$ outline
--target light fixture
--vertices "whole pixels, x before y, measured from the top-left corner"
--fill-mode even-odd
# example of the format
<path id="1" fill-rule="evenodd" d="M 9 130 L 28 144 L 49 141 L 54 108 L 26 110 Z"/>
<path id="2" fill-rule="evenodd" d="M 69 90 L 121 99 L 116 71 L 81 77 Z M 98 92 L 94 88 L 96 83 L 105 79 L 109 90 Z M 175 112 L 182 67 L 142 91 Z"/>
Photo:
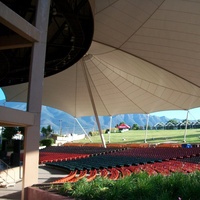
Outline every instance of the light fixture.
<path id="1" fill-rule="evenodd" d="M 52 11 L 52 15 L 55 15 L 53 16 L 57 15 L 57 11 L 56 8 L 53 8 Z"/>
<path id="2" fill-rule="evenodd" d="M 72 36 L 70 41 L 73 42 L 75 41 L 75 37 L 73 36 Z"/>
<path id="3" fill-rule="evenodd" d="M 68 24 L 65 24 L 64 29 L 66 31 L 68 31 Z"/>

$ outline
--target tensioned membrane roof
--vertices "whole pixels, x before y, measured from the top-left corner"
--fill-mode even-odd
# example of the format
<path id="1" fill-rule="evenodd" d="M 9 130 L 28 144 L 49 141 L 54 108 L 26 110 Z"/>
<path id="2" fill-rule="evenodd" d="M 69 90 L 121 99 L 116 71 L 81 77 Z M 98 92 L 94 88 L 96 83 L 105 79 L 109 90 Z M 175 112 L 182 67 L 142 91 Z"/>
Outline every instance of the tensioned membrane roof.
<path id="1" fill-rule="evenodd" d="M 49 106 L 60 109 L 76 117 L 95 115 L 91 103 L 91 97 L 94 101 L 98 115 L 113 115 L 125 113 L 148 113 L 165 110 L 186 110 L 200 106 L 200 8 L 200 1 L 179 0 L 96 0 L 90 1 L 94 14 L 94 33 L 91 46 L 85 55 L 77 62 L 70 67 L 56 74 L 49 76 L 44 79 L 43 97 L 43 104 Z M 28 84 L 24 83 L 21 84 L 2 87 L 5 93 L 7 101 L 26 101 Z"/>

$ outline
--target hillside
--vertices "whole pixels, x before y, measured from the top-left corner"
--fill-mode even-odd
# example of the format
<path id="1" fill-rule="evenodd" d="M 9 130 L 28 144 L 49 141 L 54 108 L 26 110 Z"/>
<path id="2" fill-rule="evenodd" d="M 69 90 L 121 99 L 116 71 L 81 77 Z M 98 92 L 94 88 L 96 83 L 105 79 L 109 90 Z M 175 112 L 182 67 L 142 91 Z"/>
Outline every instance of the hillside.
<path id="1" fill-rule="evenodd" d="M 62 134 L 70 133 L 74 132 L 75 133 L 83 133 L 82 129 L 81 128 L 74 117 L 62 111 L 52 108 L 45 106 L 42 107 L 41 123 L 41 127 L 45 127 L 49 125 L 51 125 L 54 131 L 54 132 L 58 133 L 60 132 L 60 128 L 62 128 Z M 122 115 L 117 115 L 112 117 L 112 127 L 113 127 L 121 122 L 125 122 L 127 124 L 131 126 L 134 124 L 138 124 L 140 126 L 146 126 L 147 116 L 146 114 L 120 114 Z M 88 134 L 89 131 L 96 130 L 98 129 L 96 123 L 95 117 L 93 116 L 86 116 L 88 117 L 84 117 L 78 118 L 78 120 L 81 125 L 85 130 Z M 169 119 L 163 116 L 164 117 L 159 117 L 151 115 L 150 114 L 149 121 L 149 125 L 152 126 L 159 122 L 167 122 Z M 101 126 L 102 129 L 106 129 L 110 127 L 110 117 L 108 116 L 100 116 L 99 118 Z M 9 107 L 21 110 L 25 110 L 26 108 L 26 104 L 22 103 L 6 102 L 6 107 Z"/>

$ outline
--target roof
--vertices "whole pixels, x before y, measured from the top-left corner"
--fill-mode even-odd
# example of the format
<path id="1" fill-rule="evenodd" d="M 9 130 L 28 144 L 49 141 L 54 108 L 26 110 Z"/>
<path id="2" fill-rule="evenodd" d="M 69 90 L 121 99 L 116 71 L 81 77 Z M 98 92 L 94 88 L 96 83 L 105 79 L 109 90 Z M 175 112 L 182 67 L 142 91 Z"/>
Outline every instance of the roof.
<path id="1" fill-rule="evenodd" d="M 131 127 L 129 125 L 125 124 L 121 124 L 116 127 L 119 129 L 129 129 Z"/>
<path id="2" fill-rule="evenodd" d="M 200 106 L 200 62 L 199 58 L 200 48 L 200 3 L 196 1 L 166 0 L 155 0 L 151 1 L 145 0 L 138 1 L 118 0 L 109 1 L 95 0 L 91 5 L 91 10 L 93 10 L 94 32 L 90 47 L 83 57 L 82 57 L 70 67 L 60 72 L 45 78 L 43 92 L 43 104 L 49 106 L 62 110 L 76 117 L 94 115 L 91 99 L 94 101 L 98 115 L 113 115 L 125 113 L 148 113 L 165 110 L 186 110 Z M 23 82 L 23 84 L 1 87 L 5 93 L 7 101 L 26 101 L 28 84 Z"/>

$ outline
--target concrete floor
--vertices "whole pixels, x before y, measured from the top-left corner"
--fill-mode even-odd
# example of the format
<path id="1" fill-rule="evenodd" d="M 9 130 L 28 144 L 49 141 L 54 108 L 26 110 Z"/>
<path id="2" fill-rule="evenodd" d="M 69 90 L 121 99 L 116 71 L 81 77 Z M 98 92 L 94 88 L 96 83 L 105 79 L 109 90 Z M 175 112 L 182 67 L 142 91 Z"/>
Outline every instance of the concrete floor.
<path id="1" fill-rule="evenodd" d="M 43 166 L 39 166 L 38 183 L 46 183 L 51 182 L 67 175 L 68 174 L 64 171 L 63 171 L 56 169 L 51 168 L 44 165 Z M 14 200 L 21 200 L 21 199 L 22 181 L 20 181 L 16 183 L 15 186 L 11 186 L 7 188 L 0 188 L 0 199 L 3 200 L 13 199 Z"/>

